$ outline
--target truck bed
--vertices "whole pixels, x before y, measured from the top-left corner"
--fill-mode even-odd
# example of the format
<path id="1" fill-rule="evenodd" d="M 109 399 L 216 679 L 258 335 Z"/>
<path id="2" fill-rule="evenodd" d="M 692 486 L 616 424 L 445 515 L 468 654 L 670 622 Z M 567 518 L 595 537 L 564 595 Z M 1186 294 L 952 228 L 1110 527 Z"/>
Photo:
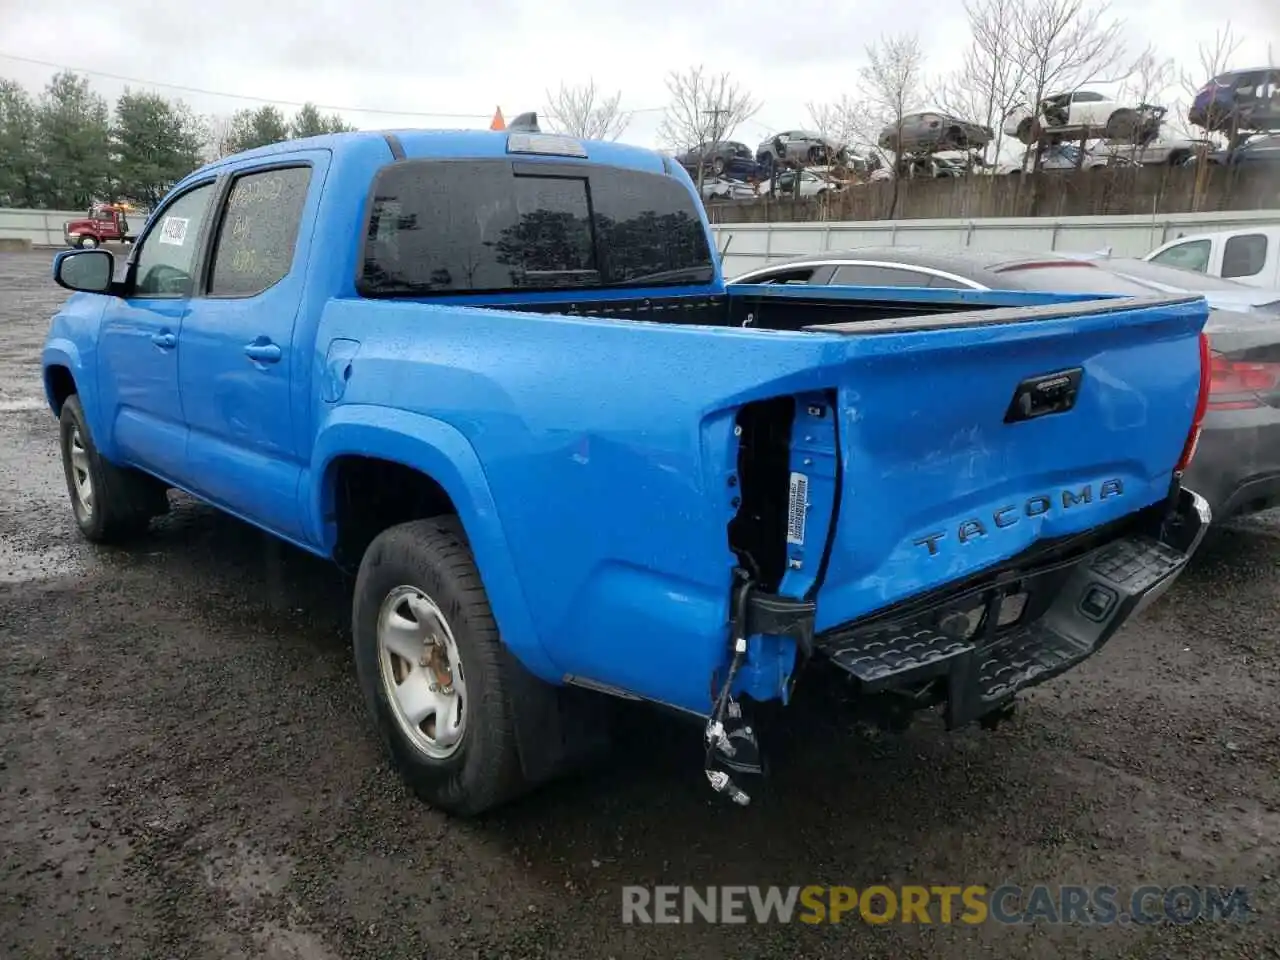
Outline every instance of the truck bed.
<path id="1" fill-rule="evenodd" d="M 1010 309 L 1033 306 L 1049 310 L 1044 315 L 1057 315 L 1052 308 L 1069 303 L 1087 303 L 1095 310 L 1100 300 L 1121 299 L 1087 294 L 1052 294 L 1017 291 L 980 291 L 884 287 L 841 288 L 825 287 L 737 285 L 728 287 L 725 294 L 664 294 L 621 297 L 608 290 L 584 291 L 579 298 L 517 297 L 475 302 L 468 298 L 456 302 L 502 310 L 570 316 L 589 316 L 663 323 L 715 326 L 749 326 L 759 329 L 860 333 L 914 328 L 902 326 L 903 318 L 929 317 L 926 326 L 915 325 L 914 329 L 937 329 L 940 317 L 956 313 L 987 316 L 993 310 L 1000 314 L 981 321 L 986 324 L 1008 322 Z M 959 322 L 973 326 L 974 319 Z M 957 325 L 948 319 L 944 326 Z"/>

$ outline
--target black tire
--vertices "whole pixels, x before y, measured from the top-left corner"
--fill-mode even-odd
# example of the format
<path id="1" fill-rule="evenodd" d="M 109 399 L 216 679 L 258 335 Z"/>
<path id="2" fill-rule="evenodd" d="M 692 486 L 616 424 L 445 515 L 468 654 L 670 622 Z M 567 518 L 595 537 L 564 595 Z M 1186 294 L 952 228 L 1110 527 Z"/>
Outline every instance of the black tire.
<path id="1" fill-rule="evenodd" d="M 1029 145 L 1032 141 L 1032 132 L 1033 122 L 1029 117 L 1019 122 L 1016 131 L 1015 138 L 1025 145 Z"/>
<path id="2" fill-rule="evenodd" d="M 713 159 L 712 168 L 713 174 L 718 177 L 723 175 L 726 168 L 726 161 L 721 157 L 717 157 Z"/>
<path id="3" fill-rule="evenodd" d="M 476 816 L 513 798 L 525 789 L 515 731 L 510 655 L 503 646 L 479 573 L 459 522 L 452 516 L 401 523 L 378 534 L 366 551 L 358 570 L 353 603 L 353 644 L 358 680 L 380 739 L 402 778 L 422 800 L 435 808 L 459 816 Z M 383 602 L 400 586 L 414 586 L 434 602 L 447 621 L 457 647 L 466 687 L 466 728 L 454 753 L 444 758 L 433 758 L 411 741 L 399 723 L 382 677 L 378 633 L 379 618 Z"/>
<path id="4" fill-rule="evenodd" d="M 60 414 L 60 448 L 67 487 L 77 525 L 85 538 L 94 543 L 118 543 L 134 538 L 145 532 L 152 517 L 166 512 L 168 508 L 166 487 L 154 478 L 135 470 L 114 465 L 100 455 L 87 424 L 78 396 L 72 393 L 63 403 Z M 81 467 L 88 477 L 92 503 L 87 505 L 79 492 Z M 73 451 L 77 446 L 83 457 L 82 464 L 73 463 Z"/>
<path id="5" fill-rule="evenodd" d="M 1107 139 L 1117 139 L 1127 137 L 1132 138 L 1137 136 L 1139 128 L 1139 117 L 1135 111 L 1127 109 L 1121 109 L 1113 112 L 1108 118 L 1104 132 Z"/>
<path id="6" fill-rule="evenodd" d="M 1180 150 L 1171 151 L 1168 161 L 1168 166 L 1182 166 L 1189 165 L 1193 156 L 1190 151 Z"/>

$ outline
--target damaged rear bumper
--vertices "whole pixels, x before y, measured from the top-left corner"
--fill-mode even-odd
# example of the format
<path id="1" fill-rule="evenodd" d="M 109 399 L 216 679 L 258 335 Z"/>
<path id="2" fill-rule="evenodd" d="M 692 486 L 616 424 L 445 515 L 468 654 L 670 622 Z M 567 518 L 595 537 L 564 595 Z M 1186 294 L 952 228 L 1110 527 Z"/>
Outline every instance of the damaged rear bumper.
<path id="1" fill-rule="evenodd" d="M 918 708 L 943 704 L 947 726 L 954 729 L 1003 709 L 1018 692 L 1061 674 L 1096 653 L 1124 623 L 1154 602 L 1174 584 L 1200 543 L 1212 519 L 1208 501 L 1188 489 L 1178 490 L 1173 509 L 1155 534 L 1128 534 L 1074 557 L 1008 571 L 985 583 L 921 607 L 832 630 L 813 638 L 816 651 L 853 678 L 863 694 L 892 694 Z"/>

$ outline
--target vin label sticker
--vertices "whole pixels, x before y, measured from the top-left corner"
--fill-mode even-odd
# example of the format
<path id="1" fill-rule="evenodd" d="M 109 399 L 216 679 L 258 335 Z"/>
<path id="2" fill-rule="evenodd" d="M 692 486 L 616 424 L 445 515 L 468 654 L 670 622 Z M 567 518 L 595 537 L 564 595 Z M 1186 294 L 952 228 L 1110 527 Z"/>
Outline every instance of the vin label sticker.
<path id="1" fill-rule="evenodd" d="M 807 475 L 793 471 L 790 476 L 787 540 L 788 544 L 803 545 L 805 537 L 805 532 L 808 485 Z"/>

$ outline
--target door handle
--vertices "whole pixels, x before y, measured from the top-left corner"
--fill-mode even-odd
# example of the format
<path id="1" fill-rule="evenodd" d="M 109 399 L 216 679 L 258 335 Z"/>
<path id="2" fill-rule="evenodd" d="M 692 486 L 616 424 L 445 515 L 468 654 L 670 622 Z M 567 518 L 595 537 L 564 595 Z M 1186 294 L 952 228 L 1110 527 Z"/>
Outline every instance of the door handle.
<path id="1" fill-rule="evenodd" d="M 157 333 L 152 335 L 151 340 L 158 347 L 164 349 L 171 349 L 175 347 L 177 343 L 177 335 L 167 331 Z"/>
<path id="2" fill-rule="evenodd" d="M 274 363 L 280 361 L 282 354 L 281 349 L 278 345 L 268 341 L 264 342 L 256 341 L 245 346 L 244 351 L 247 357 L 259 363 Z"/>

